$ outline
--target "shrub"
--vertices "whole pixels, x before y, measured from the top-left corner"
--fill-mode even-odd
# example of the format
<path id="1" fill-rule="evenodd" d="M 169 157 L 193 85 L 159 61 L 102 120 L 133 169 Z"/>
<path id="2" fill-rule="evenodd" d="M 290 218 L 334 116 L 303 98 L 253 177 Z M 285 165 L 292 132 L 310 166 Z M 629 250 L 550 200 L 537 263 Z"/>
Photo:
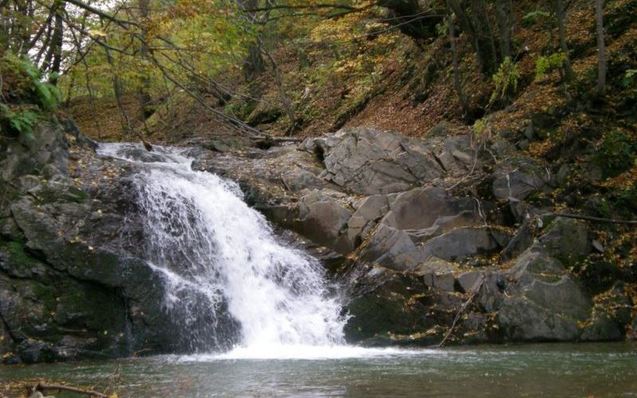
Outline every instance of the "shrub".
<path id="1" fill-rule="evenodd" d="M 549 12 L 542 10 L 536 10 L 530 12 L 523 16 L 522 21 L 523 26 L 528 27 L 532 26 L 544 21 L 549 20 L 550 16 Z"/>
<path id="2" fill-rule="evenodd" d="M 32 62 L 27 59 L 19 57 L 11 53 L 6 53 L 0 60 L 0 70 L 3 77 L 8 76 L 5 83 L 7 84 L 14 102 L 23 103 L 31 103 L 36 105 L 44 111 L 51 111 L 55 109 L 60 101 L 60 93 L 57 87 L 45 81 L 40 71 Z"/>
<path id="3" fill-rule="evenodd" d="M 596 160 L 602 169 L 605 177 L 613 177 L 618 175 L 632 167 L 636 160 L 637 152 L 637 143 L 627 133 L 620 130 L 614 130 L 605 134 L 597 149 Z"/>
<path id="4" fill-rule="evenodd" d="M 622 85 L 626 88 L 634 87 L 637 83 L 637 69 L 627 69 L 622 80 Z"/>

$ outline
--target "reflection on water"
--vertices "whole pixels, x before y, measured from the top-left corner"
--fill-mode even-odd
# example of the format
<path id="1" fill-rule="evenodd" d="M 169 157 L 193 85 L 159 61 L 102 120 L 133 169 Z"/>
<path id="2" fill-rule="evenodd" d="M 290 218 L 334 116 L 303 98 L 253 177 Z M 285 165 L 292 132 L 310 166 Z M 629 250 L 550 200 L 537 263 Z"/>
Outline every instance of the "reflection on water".
<path id="1" fill-rule="evenodd" d="M 112 361 L 4 367 L 0 367 L 0 380 L 6 382 L 39 377 L 101 387 L 114 386 L 121 397 L 304 397 L 524 397 L 637 397 L 637 343 L 611 344 L 554 344 L 511 346 L 494 346 L 401 352 L 396 350 L 376 351 L 351 350 L 351 357 L 316 359 L 288 359 L 270 360 L 248 359 L 223 359 L 213 356 L 172 356 Z"/>

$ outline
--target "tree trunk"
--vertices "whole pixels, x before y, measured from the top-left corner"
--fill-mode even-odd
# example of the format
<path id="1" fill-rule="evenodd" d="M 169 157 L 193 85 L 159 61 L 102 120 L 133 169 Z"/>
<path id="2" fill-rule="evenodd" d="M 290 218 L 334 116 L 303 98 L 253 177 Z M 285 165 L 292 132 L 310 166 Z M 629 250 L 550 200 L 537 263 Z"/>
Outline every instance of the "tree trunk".
<path id="1" fill-rule="evenodd" d="M 243 72 L 245 81 L 249 83 L 265 71 L 265 63 L 262 56 L 261 41 L 258 36 L 255 41 L 249 47 L 247 56 L 243 64 Z M 238 0 L 239 6 L 245 10 L 253 10 L 258 8 L 258 0 Z M 245 11 L 246 17 L 250 23 L 254 23 L 256 18 L 256 12 L 252 11 Z"/>
<path id="2" fill-rule="evenodd" d="M 485 6 L 485 0 L 471 0 L 471 13 L 480 49 L 478 56 L 482 59 L 483 73 L 490 77 L 497 69 L 499 62 L 499 58 L 497 53 L 493 31 Z"/>
<path id="3" fill-rule="evenodd" d="M 559 43 L 560 51 L 564 53 L 565 57 L 564 66 L 563 64 L 564 75 L 566 82 L 571 81 L 573 77 L 573 73 L 570 61 L 569 51 L 566 40 L 566 27 L 565 29 L 566 10 L 564 0 L 555 0 L 555 10 L 558 27 Z"/>
<path id="4" fill-rule="evenodd" d="M 502 59 L 512 56 L 512 46 L 511 42 L 512 32 L 512 22 L 513 20 L 512 11 L 513 13 L 511 0 L 496 0 L 496 17 L 498 25 L 499 35 L 500 52 Z"/>
<path id="5" fill-rule="evenodd" d="M 141 28 L 140 53 L 142 60 L 147 61 L 149 56 L 148 33 L 149 5 L 150 0 L 138 0 L 139 14 L 139 20 Z M 147 117 L 149 117 L 151 113 L 149 109 L 152 99 L 150 95 L 150 79 L 144 72 L 141 77 L 140 86 L 138 90 L 138 98 L 140 109 L 140 120 L 145 121 Z"/>
<path id="6" fill-rule="evenodd" d="M 63 34 L 63 30 L 64 26 L 63 21 L 63 15 L 65 8 L 65 3 L 63 3 L 58 7 L 56 8 L 56 12 L 54 20 L 54 29 L 51 42 L 52 56 L 52 61 L 50 70 L 51 74 L 48 81 L 52 84 L 57 84 L 59 76 L 62 60 Z"/>
<path id="7" fill-rule="evenodd" d="M 600 95 L 604 95 L 605 91 L 607 67 L 606 50 L 604 34 L 603 11 L 604 13 L 604 0 L 595 0 L 596 31 L 597 36 L 598 58 L 598 69 L 597 92 Z"/>
<path id="8" fill-rule="evenodd" d="M 448 0 L 447 5 L 454 13 L 462 30 L 470 40 L 472 46 L 477 56 L 481 72 L 485 75 L 490 77 L 496 70 L 498 63 L 498 58 L 492 31 L 488 17 L 484 5 L 484 0 L 471 0 L 471 7 L 468 6 L 466 1 L 454 0 Z"/>

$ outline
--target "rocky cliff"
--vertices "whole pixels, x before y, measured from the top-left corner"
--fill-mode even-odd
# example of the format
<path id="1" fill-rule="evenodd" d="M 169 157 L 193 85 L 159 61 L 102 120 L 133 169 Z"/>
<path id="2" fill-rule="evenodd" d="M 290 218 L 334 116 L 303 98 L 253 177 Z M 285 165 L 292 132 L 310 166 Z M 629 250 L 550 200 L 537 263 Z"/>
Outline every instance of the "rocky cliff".
<path id="1" fill-rule="evenodd" d="M 210 153 L 197 166 L 240 182 L 254 204 L 275 223 L 293 230 L 330 250 L 323 255 L 331 260 L 332 270 L 348 291 L 350 320 L 346 330 L 349 341 L 367 344 L 423 344 L 522 341 L 591 341 L 624 339 L 630 329 L 632 303 L 623 281 L 633 282 L 632 273 L 604 285 L 577 272 L 592 251 L 602 250 L 585 220 L 561 216 L 534 196 L 558 189 L 560 177 L 552 173 L 549 165 L 522 155 L 504 139 L 480 144 L 467 135 L 454 135 L 445 130 L 421 140 L 375 129 L 357 128 L 305 140 L 301 145 L 223 155 Z"/>
<path id="2" fill-rule="evenodd" d="M 52 361 L 82 358 L 103 358 L 141 354 L 190 351 L 213 345 L 212 337 L 189 324 L 206 323 L 207 312 L 202 311 L 199 319 L 190 319 L 187 324 L 177 310 L 171 312 L 165 305 L 163 276 L 142 260 L 144 247 L 142 225 L 136 218 L 140 214 L 130 177 L 136 171 L 130 163 L 96 157 L 95 144 L 81 135 L 71 124 L 54 121 L 40 123 L 34 131 L 34 141 L 27 146 L 7 136 L 1 136 L 0 169 L 3 173 L 0 182 L 0 352 L 5 363 Z"/>

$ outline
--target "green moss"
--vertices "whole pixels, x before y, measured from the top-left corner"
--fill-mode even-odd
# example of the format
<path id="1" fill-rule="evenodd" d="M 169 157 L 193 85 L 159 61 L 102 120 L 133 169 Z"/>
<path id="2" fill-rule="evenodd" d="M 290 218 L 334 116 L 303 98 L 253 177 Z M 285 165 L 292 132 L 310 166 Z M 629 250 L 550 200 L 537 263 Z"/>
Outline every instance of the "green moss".
<path id="1" fill-rule="evenodd" d="M 25 250 L 24 243 L 20 241 L 11 241 L 9 242 L 4 242 L 0 243 L 0 250 L 7 252 L 9 256 L 8 260 L 9 266 L 15 268 L 24 269 L 31 268 L 39 262 L 29 255 Z"/>
<path id="2" fill-rule="evenodd" d="M 63 198 L 76 203 L 81 203 L 85 202 L 88 198 L 88 194 L 84 191 L 78 188 L 74 187 L 70 187 L 67 192 L 64 196 L 65 197 Z"/>

